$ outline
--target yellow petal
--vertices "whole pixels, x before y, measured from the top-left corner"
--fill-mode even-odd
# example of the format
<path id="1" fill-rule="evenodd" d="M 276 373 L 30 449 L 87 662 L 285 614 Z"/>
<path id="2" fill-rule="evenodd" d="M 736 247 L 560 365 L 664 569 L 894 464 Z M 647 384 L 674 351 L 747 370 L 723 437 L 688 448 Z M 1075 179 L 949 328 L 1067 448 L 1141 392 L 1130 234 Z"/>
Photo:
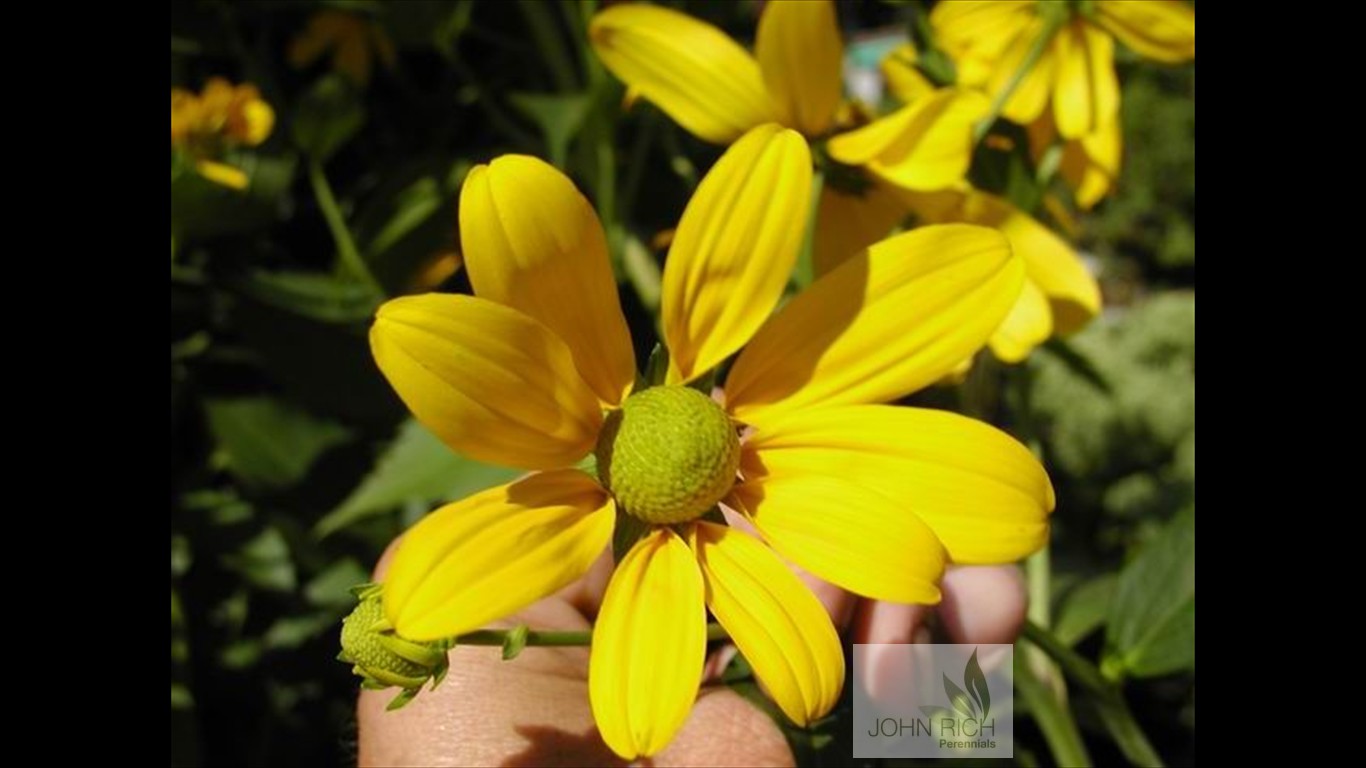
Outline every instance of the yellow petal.
<path id="1" fill-rule="evenodd" d="M 1119 107 L 1119 90 L 1113 63 L 1113 42 L 1110 36 L 1080 19 L 1061 28 L 1054 41 L 1053 49 L 1057 70 L 1054 94 L 1054 116 L 1059 133 L 1065 138 L 1076 139 L 1092 132 L 1115 117 Z"/>
<path id="2" fill-rule="evenodd" d="M 275 115 L 272 107 L 264 101 L 259 99 L 253 99 L 246 102 L 242 107 L 242 125 L 240 140 L 248 146 L 255 146 L 261 144 L 270 134 L 273 128 L 275 120 Z"/>
<path id="3" fill-rule="evenodd" d="M 844 660 L 841 642 L 822 603 L 769 548 L 753 537 L 727 526 L 698 522 L 689 540 L 701 567 L 706 586 L 707 604 L 783 712 L 802 728 L 829 712 L 838 700 L 843 687 Z"/>
<path id="4" fill-rule="evenodd" d="M 956 0 L 952 2 L 936 3 L 930 15 L 930 20 L 935 33 L 935 42 L 956 61 L 968 56 L 983 61 L 993 61 L 1001 56 L 1023 29 L 1036 19 L 1035 3 L 1016 0 Z M 961 71 L 959 81 L 971 85 L 981 84 L 963 81 Z"/>
<path id="5" fill-rule="evenodd" d="M 880 63 L 880 69 L 885 79 L 888 89 L 896 99 L 907 105 L 934 92 L 934 84 L 918 70 L 916 66 L 918 55 L 913 45 L 908 42 L 888 53 Z"/>
<path id="6" fill-rule="evenodd" d="M 948 88 L 940 90 L 862 128 L 834 137 L 828 144 L 830 155 L 843 164 L 866 165 L 885 181 L 914 190 L 934 190 L 951 186 L 962 179 L 970 164 L 973 148 L 973 125 L 987 114 L 990 105 L 983 95 L 975 91 Z"/>
<path id="7" fill-rule="evenodd" d="M 974 191 L 965 201 L 961 221 L 997 228 L 1008 238 L 1014 251 L 1024 262 L 1028 279 L 1048 298 L 1053 314 L 1052 324 L 1054 332 L 1064 335 L 1080 329 L 1101 311 L 1101 294 L 1097 282 L 1074 249 L 1041 223 L 1003 199 L 986 193 Z"/>
<path id="8" fill-rule="evenodd" d="M 814 236 L 813 263 L 816 277 L 821 276 L 838 266 L 850 257 L 886 236 L 908 213 L 906 206 L 884 189 L 881 184 L 875 183 L 861 193 L 845 193 L 827 185 L 823 186 Z"/>
<path id="9" fill-rule="evenodd" d="M 1176 63 L 1192 59 L 1195 55 L 1195 16 L 1193 7 L 1179 0 L 1101 0 L 1096 4 L 1098 21 L 1128 47 L 1148 58 L 1167 63 Z"/>
<path id="10" fill-rule="evenodd" d="M 879 242 L 821 278 L 771 319 L 738 358 L 726 382 L 727 405 L 739 420 L 755 424 L 781 412 L 820 404 L 884 402 L 905 395 L 941 378 L 983 345 L 1014 304 L 1024 279 L 1024 268 L 1000 233 L 984 228 L 957 224 L 923 227 Z"/>
<path id="11" fill-rule="evenodd" d="M 589 30 L 592 45 L 605 66 L 629 87 L 641 93 L 690 132 L 707 141 L 728 144 L 748 129 L 777 118 L 755 59 L 721 30 L 672 9 L 646 4 L 620 4 L 605 9 L 594 17 Z"/>
<path id="12" fill-rule="evenodd" d="M 530 469 L 552 469 L 571 465 L 593 449 L 602 419 L 598 399 L 579 376 L 566 344 L 538 322 L 513 309 L 476 297 L 442 294 L 395 298 L 382 305 L 370 333 L 371 350 L 381 371 L 419 421 L 454 450 L 481 461 Z"/>
<path id="13" fill-rule="evenodd" d="M 1054 507 L 1054 492 L 1042 466 L 1025 447 L 1008 435 L 984 423 L 945 411 L 891 406 L 842 406 L 793 413 L 757 431 L 746 443 L 741 467 L 747 482 L 766 487 L 772 482 L 785 483 L 801 477 L 836 478 L 886 497 L 900 513 L 911 514 L 929 526 L 957 563 L 1001 563 L 1015 561 L 1038 549 L 1048 538 L 1048 514 Z M 762 508 L 755 518 L 763 520 Z"/>
<path id="14" fill-rule="evenodd" d="M 228 164 L 209 160 L 200 160 L 195 162 L 195 168 L 199 175 L 217 184 L 237 190 L 245 190 L 249 184 L 249 179 L 246 173 L 240 169 Z"/>
<path id="15" fill-rule="evenodd" d="M 568 178 L 544 161 L 523 155 L 503 155 L 487 166 L 479 165 L 469 172 L 461 192 L 459 214 L 462 246 L 471 283 L 477 296 L 512 307 L 544 324 L 568 345 L 582 377 L 606 405 L 619 405 L 634 382 L 635 364 L 630 335 L 620 306 L 603 229 L 591 206 Z"/>
<path id="16" fill-rule="evenodd" d="M 1052 314 L 1047 298 L 1032 281 L 1026 280 L 1019 298 L 1006 318 L 990 339 L 989 346 L 996 357 L 1001 361 L 1012 364 L 1023 362 L 1034 348 L 1048 339 L 1052 332 Z"/>
<path id="17" fill-rule="evenodd" d="M 1002 108 L 1002 114 L 1016 123 L 1028 124 L 1034 121 L 1043 111 L 1048 101 L 1054 80 L 1057 63 L 1056 46 L 1056 35 L 1054 41 L 1020 80 Z M 988 88 L 991 94 L 1001 94 L 1007 89 L 1035 45 L 1040 35 L 1045 34 L 1045 23 L 1041 18 L 1033 17 L 1025 23 L 998 59 L 992 63 Z"/>
<path id="18" fill-rule="evenodd" d="M 820 578 L 856 594 L 875 599 L 906 603 L 937 603 L 941 597 L 937 584 L 946 563 L 945 551 L 932 530 L 904 505 L 846 478 L 828 474 L 799 473 L 767 476 L 738 485 L 727 502 L 747 517 L 779 554 Z"/>
<path id="19" fill-rule="evenodd" d="M 1122 155 L 1122 132 L 1119 118 L 1117 114 L 1107 123 L 1078 141 L 1069 142 L 1065 148 L 1060 170 L 1064 178 L 1074 189 L 1077 204 L 1084 209 L 1090 209 L 1114 188 L 1119 174 Z"/>
<path id="20" fill-rule="evenodd" d="M 800 134 L 769 123 L 750 132 L 727 151 L 705 176 L 683 213 L 666 261 L 662 281 L 661 323 L 671 356 L 669 380 L 672 384 L 700 376 L 745 344 L 778 303 L 802 243 L 810 206 L 812 169 L 809 149 Z"/>
<path id="21" fill-rule="evenodd" d="M 829 128 L 841 98 L 843 46 L 833 3 L 828 0 L 775 0 L 766 4 L 758 25 L 755 52 L 763 79 L 782 123 L 809 136 L 819 136 Z"/>
<path id="22" fill-rule="evenodd" d="M 672 530 L 661 528 L 641 539 L 627 554 L 611 577 L 593 632 L 589 671 L 590 705 L 603 739 L 614 752 L 628 760 L 653 755 L 667 745 L 688 717 L 700 684 L 706 643 L 706 619 L 703 582 L 698 565 L 686 544 Z"/>
<path id="23" fill-rule="evenodd" d="M 415 640 L 430 640 L 468 632 L 505 617 L 562 588 L 582 576 L 610 543 L 616 508 L 607 493 L 587 475 L 573 469 L 539 473 L 510 484 L 493 488 L 433 511 L 405 534 L 386 576 L 384 596 L 385 613 L 400 635 Z"/>

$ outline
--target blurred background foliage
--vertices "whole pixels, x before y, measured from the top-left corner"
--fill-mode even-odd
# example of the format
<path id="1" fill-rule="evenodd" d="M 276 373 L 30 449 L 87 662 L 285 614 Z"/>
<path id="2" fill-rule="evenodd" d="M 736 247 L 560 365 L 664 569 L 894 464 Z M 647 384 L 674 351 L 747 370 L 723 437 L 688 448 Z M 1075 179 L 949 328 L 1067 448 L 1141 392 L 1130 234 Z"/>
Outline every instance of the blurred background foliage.
<path id="1" fill-rule="evenodd" d="M 622 89 L 593 60 L 583 32 L 596 4 L 450 0 L 172 1 L 171 85 L 197 93 L 212 76 L 255 85 L 276 116 L 271 134 L 260 145 L 222 147 L 220 160 L 244 172 L 250 183 L 240 191 L 204 178 L 187 148 L 172 146 L 171 382 L 172 764 L 353 763 L 355 677 L 335 657 L 340 619 L 354 603 L 347 589 L 363 580 L 389 541 L 438 502 L 507 480 L 514 472 L 461 459 L 412 421 L 371 362 L 365 335 L 375 306 L 386 296 L 435 288 L 467 292 L 457 253 L 455 197 L 470 165 L 513 150 L 545 156 L 572 175 L 603 216 L 641 360 L 651 347 L 660 254 L 651 241 L 673 225 L 698 178 L 720 152 L 690 137 L 644 102 L 622 111 Z M 979 364 L 958 394 L 930 393 L 924 400 L 952 402 L 1001 424 L 1042 452 L 1059 492 L 1048 579 L 1031 578 L 1035 617 L 1116 683 L 1157 751 L 1169 763 L 1194 760 L 1194 67 L 1163 68 L 1120 56 L 1127 152 L 1118 194 L 1088 215 L 1050 219 L 1074 235 L 1101 277 L 1108 309 L 1091 327 L 1064 343 L 1052 342 L 1020 367 Z M 1083 740 L 1097 763 L 1134 758 L 1107 722 L 1105 701 L 1084 707 L 1084 691 L 1071 701 Z M 849 31 L 913 28 L 921 3 L 840 2 L 841 21 Z M 675 3 L 745 39 L 752 38 L 757 3 Z M 848 762 L 838 716 L 821 734 L 791 734 L 805 762 Z M 998 151 L 981 162 L 983 186 L 1013 190 L 1012 157 Z M 1016 759 L 1027 764 L 1051 761 L 1042 730 L 1022 723 Z"/>

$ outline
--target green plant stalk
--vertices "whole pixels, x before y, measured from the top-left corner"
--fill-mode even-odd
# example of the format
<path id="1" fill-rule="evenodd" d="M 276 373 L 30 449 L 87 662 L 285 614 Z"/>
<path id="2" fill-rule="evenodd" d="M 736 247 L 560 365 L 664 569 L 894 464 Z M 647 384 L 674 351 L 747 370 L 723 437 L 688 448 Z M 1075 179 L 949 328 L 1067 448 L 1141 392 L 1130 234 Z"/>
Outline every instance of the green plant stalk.
<path id="1" fill-rule="evenodd" d="M 1098 713 L 1118 746 L 1133 764 L 1145 766 L 1162 766 L 1163 762 L 1130 711 L 1119 687 L 1104 677 L 1096 667 L 1047 630 L 1032 621 L 1027 621 L 1023 630 L 1023 637 L 1056 661 L 1066 675 L 1094 697 Z"/>
<path id="2" fill-rule="evenodd" d="M 1051 627 L 1051 552 L 1049 544 L 1045 545 L 1025 561 L 1025 569 L 1028 599 L 1028 620 L 1042 627 Z M 1066 704 L 1067 698 L 1066 683 L 1059 669 L 1040 648 L 1034 647 L 1026 650 L 1026 662 L 1042 684 L 1047 687 L 1058 702 Z"/>
<path id="3" fill-rule="evenodd" d="M 528 630 L 526 637 L 526 646 L 563 647 L 591 646 L 592 631 L 554 631 Z M 512 630 L 478 630 L 457 636 L 454 641 L 455 646 L 503 646 Z M 714 622 L 707 625 L 707 638 L 708 642 L 728 639 L 728 634 L 719 624 Z"/>
<path id="4" fill-rule="evenodd" d="M 973 139 L 975 144 L 982 140 L 999 117 L 1005 105 L 1026 76 L 1036 65 L 1061 27 L 1066 17 L 1061 15 L 1047 20 L 1040 34 L 1026 54 L 1019 66 L 992 102 L 987 116 L 975 126 Z"/>
<path id="5" fill-rule="evenodd" d="M 1056 763 L 1062 766 L 1090 766 L 1091 761 L 1074 720 L 1065 702 L 1059 700 L 1046 682 L 1038 677 L 1030 661 L 1027 657 L 1022 664 L 1018 665 L 1015 686 L 1043 734 Z"/>
<path id="6" fill-rule="evenodd" d="M 362 283 L 373 289 L 381 296 L 386 295 L 382 288 L 372 275 L 351 234 L 319 160 L 311 157 L 308 164 L 310 180 L 316 200 L 337 248 L 341 268 Z"/>

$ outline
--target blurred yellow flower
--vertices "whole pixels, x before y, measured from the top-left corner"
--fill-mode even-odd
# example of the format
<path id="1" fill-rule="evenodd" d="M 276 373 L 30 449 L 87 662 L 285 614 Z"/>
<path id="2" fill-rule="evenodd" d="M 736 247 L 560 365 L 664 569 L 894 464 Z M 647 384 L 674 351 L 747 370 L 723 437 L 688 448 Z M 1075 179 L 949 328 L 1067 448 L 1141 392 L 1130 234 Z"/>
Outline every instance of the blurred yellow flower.
<path id="1" fill-rule="evenodd" d="M 883 241 L 834 269 L 776 312 L 805 231 L 812 164 L 800 134 L 768 123 L 736 141 L 703 179 L 680 221 L 664 268 L 660 325 L 670 360 L 661 386 L 639 388 L 629 331 L 619 304 L 602 225 L 572 182 L 542 160 L 508 155 L 471 171 L 462 190 L 459 215 L 465 266 L 476 296 L 430 294 L 393 299 L 381 307 L 369 338 L 379 368 L 418 419 L 457 452 L 536 473 L 444 507 L 419 522 L 402 540 L 384 586 L 385 614 L 401 636 L 417 641 L 458 635 L 504 617 L 580 578 L 608 546 L 619 520 L 643 532 L 617 564 L 594 628 L 589 673 L 590 701 L 602 738 L 623 759 L 653 755 L 667 744 L 688 717 L 702 677 L 708 608 L 722 624 L 784 713 L 802 726 L 829 712 L 844 686 L 841 642 L 825 609 L 786 566 L 783 558 L 857 595 L 906 603 L 937 603 L 944 564 L 1016 561 L 1045 543 L 1054 496 L 1048 477 L 1027 448 L 986 424 L 947 412 L 880 405 L 937 381 L 984 344 L 1017 300 L 1026 270 L 999 232 L 969 225 L 930 226 Z M 691 388 L 739 351 L 718 400 Z M 756 529 L 760 539 L 729 527 L 717 506 Z M 590 452 L 596 456 L 596 477 L 574 468 Z"/>
<path id="2" fill-rule="evenodd" d="M 370 82 L 375 57 L 389 70 L 396 64 L 396 54 L 391 40 L 379 25 L 358 15 L 336 10 L 322 10 L 311 16 L 305 29 L 294 38 L 289 48 L 289 61 L 297 70 L 308 67 L 330 51 L 332 69 L 345 75 L 356 85 L 364 87 Z"/>
<path id="3" fill-rule="evenodd" d="M 1122 134 L 1120 117 L 1117 113 L 1106 123 L 1079 139 L 1062 139 L 1058 172 L 1072 190 L 1076 205 L 1085 210 L 1089 210 L 1114 189 L 1119 175 L 1122 156 Z M 1031 152 L 1037 163 L 1059 140 L 1051 115 L 1046 112 L 1027 127 Z"/>
<path id="4" fill-rule="evenodd" d="M 1169 64 L 1190 60 L 1195 56 L 1195 19 L 1193 7 L 1180 0 L 1094 0 L 1086 3 L 1069 0 L 960 0 L 937 4 L 930 15 L 938 44 L 957 62 L 959 84 L 981 88 L 996 98 L 1008 94 L 1001 111 L 1006 117 L 1024 126 L 1036 122 L 1051 104 L 1053 121 L 1059 134 L 1066 140 L 1081 140 L 1111 125 L 1119 111 L 1120 95 L 1112 57 L 1116 38 L 1142 56 Z"/>
<path id="5" fill-rule="evenodd" d="M 729 143 L 753 126 L 772 121 L 799 131 L 811 139 L 828 139 L 823 149 L 840 167 L 828 169 L 822 191 L 820 222 L 855 219 L 854 227 L 828 229 L 816 243 L 817 259 L 844 258 L 878 240 L 906 213 L 893 216 L 883 199 L 869 198 L 867 174 L 896 186 L 915 191 L 945 190 L 962 181 L 972 159 L 972 126 L 988 112 L 988 101 L 974 90 L 925 86 L 901 109 L 867 124 L 839 118 L 857 114 L 854 110 L 841 110 L 843 46 L 833 4 L 827 0 L 774 0 L 763 6 L 753 55 L 714 26 L 668 8 L 643 4 L 614 5 L 596 14 L 590 26 L 590 39 L 602 62 L 632 90 L 652 102 L 694 135 L 713 143 Z"/>
<path id="6" fill-rule="evenodd" d="M 187 153 L 199 175 L 215 182 L 236 189 L 244 189 L 248 184 L 248 177 L 243 171 L 218 159 L 225 149 L 237 146 L 257 146 L 269 136 L 275 121 L 274 111 L 261 97 L 256 87 L 250 84 L 233 85 L 224 78 L 210 78 L 199 95 L 176 87 L 171 88 L 171 147 Z"/>

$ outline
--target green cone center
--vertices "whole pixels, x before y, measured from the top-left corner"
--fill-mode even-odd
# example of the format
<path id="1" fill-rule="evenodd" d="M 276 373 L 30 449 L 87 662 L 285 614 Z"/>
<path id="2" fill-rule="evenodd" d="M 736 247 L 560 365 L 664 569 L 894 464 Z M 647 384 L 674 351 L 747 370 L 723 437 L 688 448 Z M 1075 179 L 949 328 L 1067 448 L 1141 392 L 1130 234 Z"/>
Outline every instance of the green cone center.
<path id="1" fill-rule="evenodd" d="M 602 483 L 612 492 L 620 509 L 653 525 L 681 523 L 701 516 L 728 493 L 735 481 L 740 455 L 738 435 L 727 414 L 711 399 L 696 390 L 680 386 L 658 386 L 630 395 L 621 408 L 609 413 L 596 446 L 597 470 Z"/>

